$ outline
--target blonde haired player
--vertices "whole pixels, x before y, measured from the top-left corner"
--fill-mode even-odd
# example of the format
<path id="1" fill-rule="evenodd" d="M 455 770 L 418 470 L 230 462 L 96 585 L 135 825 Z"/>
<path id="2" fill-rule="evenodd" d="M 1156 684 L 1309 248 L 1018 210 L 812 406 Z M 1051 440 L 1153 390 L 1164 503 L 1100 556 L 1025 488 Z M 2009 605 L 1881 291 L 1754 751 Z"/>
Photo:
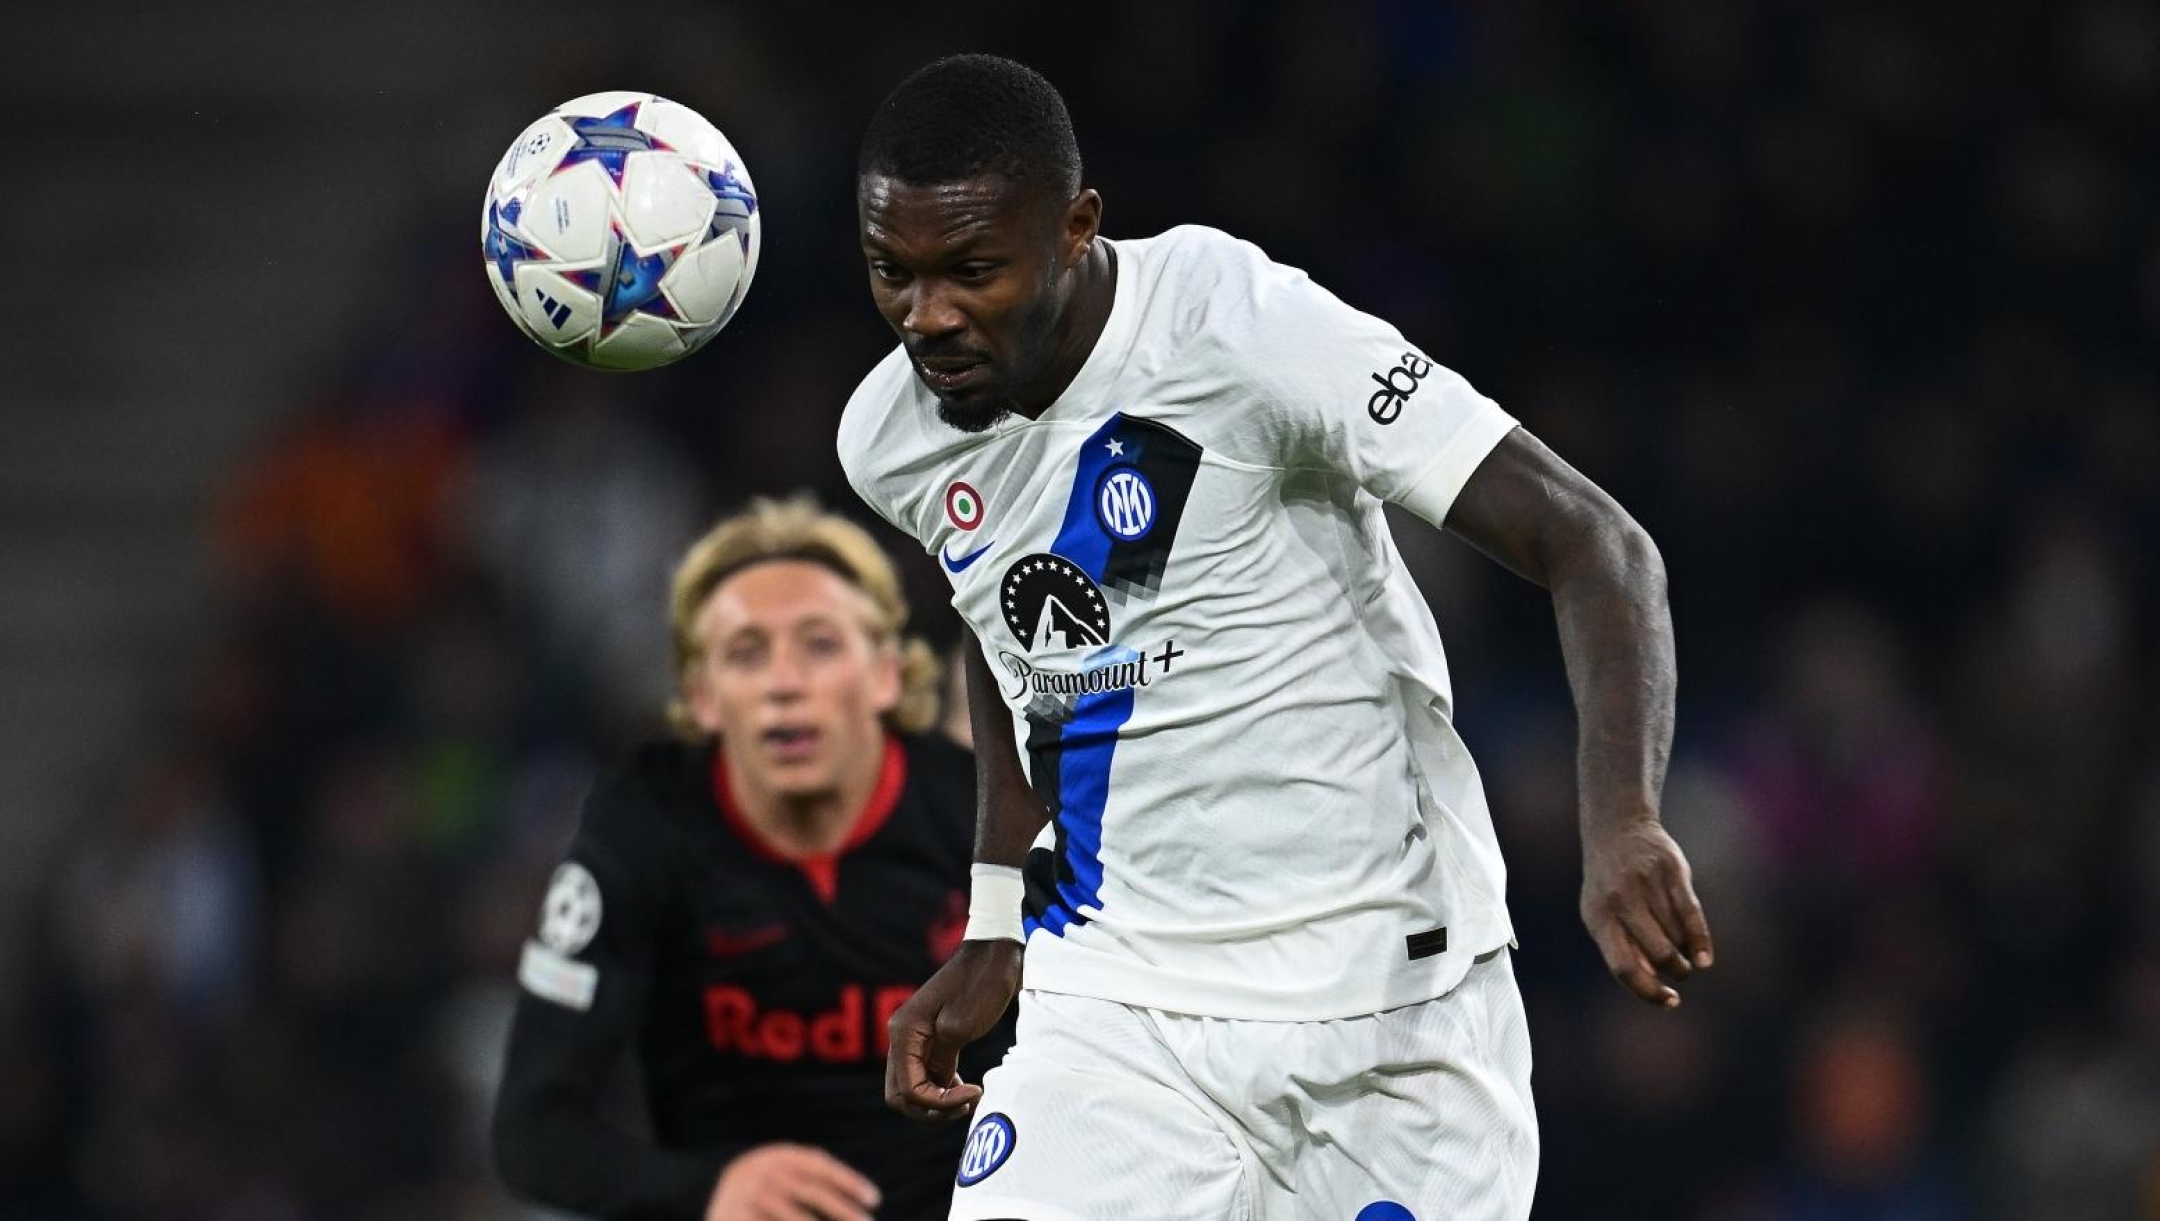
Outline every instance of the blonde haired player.
<path id="1" fill-rule="evenodd" d="M 745 511 L 720 523 L 690 547 L 677 566 L 670 583 L 669 618 L 673 664 L 683 690 L 669 708 L 669 719 L 676 729 L 694 737 L 709 731 L 688 701 L 714 655 L 700 628 L 715 590 L 726 577 L 759 562 L 798 561 L 822 565 L 860 592 L 860 621 L 873 645 L 896 662 L 900 693 L 883 719 L 893 731 L 914 734 L 930 730 L 939 716 L 939 663 L 925 642 L 904 635 L 909 615 L 897 572 L 885 552 L 859 525 L 821 509 L 807 496 L 783 500 L 755 498 Z"/>
<path id="2" fill-rule="evenodd" d="M 908 1125 L 878 1104 L 889 1016 L 948 955 L 963 933 L 973 796 L 971 763 L 946 741 L 920 734 L 935 721 L 937 668 L 927 648 L 905 636 L 907 612 L 891 562 L 862 529 L 805 501 L 759 500 L 690 547 L 673 578 L 669 618 L 680 694 L 668 710 L 678 738 L 652 744 L 595 786 L 518 969 L 521 995 L 495 1121 L 495 1155 L 504 1180 L 519 1194 L 552 1207 L 600 1217 L 763 1218 L 929 1218 L 945 1214 L 961 1135 Z M 634 1049 L 644 1080 L 653 1138 L 632 1137 L 601 1117 L 602 1087 L 625 1049 Z"/>

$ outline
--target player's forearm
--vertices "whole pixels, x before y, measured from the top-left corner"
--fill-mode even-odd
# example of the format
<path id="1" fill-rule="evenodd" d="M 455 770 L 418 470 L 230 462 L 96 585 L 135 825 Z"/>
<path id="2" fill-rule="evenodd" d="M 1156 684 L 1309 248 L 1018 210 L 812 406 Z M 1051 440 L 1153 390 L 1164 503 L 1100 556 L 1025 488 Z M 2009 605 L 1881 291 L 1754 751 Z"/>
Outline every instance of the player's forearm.
<path id="1" fill-rule="evenodd" d="M 977 813 L 974 861 L 1019 869 L 1049 813 L 1030 785 L 1021 767 L 1011 719 L 995 680 L 971 635 L 965 643 L 970 720 L 973 735 L 977 774 Z"/>
<path id="2" fill-rule="evenodd" d="M 1609 505 L 1554 562 L 1548 580 L 1578 720 L 1578 775 L 1584 831 L 1589 834 L 1657 816 L 1673 735 L 1676 682 L 1675 649 L 1663 562 L 1651 538 L 1617 506 Z"/>
<path id="3" fill-rule="evenodd" d="M 563 1028 L 552 1013 L 523 1011 L 515 1022 L 492 1126 L 491 1145 L 498 1174 L 516 1196 L 550 1207 L 599 1218 L 700 1218 L 723 1165 L 747 1146 L 707 1149 L 695 1153 L 665 1149 L 613 1126 L 601 1113 L 600 1086 L 619 1054 L 620 1043 L 584 1038 Z M 527 998 L 520 1008 L 537 1003 Z"/>
<path id="4" fill-rule="evenodd" d="M 519 1197 L 547 1207 L 600 1218 L 648 1219 L 700 1217 L 727 1158 L 719 1155 L 694 1155 L 662 1149 L 616 1128 L 595 1115 L 560 1108 L 512 1117 L 499 1117 L 495 1132 L 495 1160 L 504 1183 Z"/>
<path id="5" fill-rule="evenodd" d="M 1663 563 L 1649 536 L 1612 498 L 1520 427 L 1501 440 L 1465 483 L 1445 517 L 1446 527 L 1511 570 L 1549 590 L 1580 727 L 1578 769 L 1586 834 L 1656 817 L 1672 738 L 1676 681 L 1673 638 Z"/>

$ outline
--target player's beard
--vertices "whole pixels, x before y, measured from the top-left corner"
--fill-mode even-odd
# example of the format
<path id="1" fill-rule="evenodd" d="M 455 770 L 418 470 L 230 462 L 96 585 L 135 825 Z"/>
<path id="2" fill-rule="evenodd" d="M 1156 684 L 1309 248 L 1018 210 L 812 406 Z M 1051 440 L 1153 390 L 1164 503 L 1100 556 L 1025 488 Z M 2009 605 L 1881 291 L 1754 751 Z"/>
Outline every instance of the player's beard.
<path id="1" fill-rule="evenodd" d="M 1007 416 L 1015 413 L 1016 405 L 1009 395 L 997 391 L 983 392 L 968 402 L 937 396 L 937 413 L 941 421 L 959 431 L 972 434 L 987 431 Z"/>
<path id="2" fill-rule="evenodd" d="M 961 432 L 973 434 L 989 430 L 1005 417 L 1022 413 L 1012 387 L 1039 381 L 1041 372 L 1056 358 L 1059 305 L 1057 297 L 1046 284 L 1020 318 L 1013 350 L 1016 354 L 1005 366 L 1011 373 L 998 383 L 982 387 L 966 400 L 937 395 L 937 413 L 942 422 Z M 1022 369 L 1035 371 L 1022 375 Z"/>

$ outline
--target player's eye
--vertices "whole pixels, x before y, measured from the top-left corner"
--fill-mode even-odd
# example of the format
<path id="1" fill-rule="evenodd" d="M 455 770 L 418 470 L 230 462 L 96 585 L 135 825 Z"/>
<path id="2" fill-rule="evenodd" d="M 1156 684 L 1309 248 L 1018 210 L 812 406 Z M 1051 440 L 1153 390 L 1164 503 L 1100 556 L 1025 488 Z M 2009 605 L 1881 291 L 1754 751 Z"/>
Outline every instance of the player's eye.
<path id="1" fill-rule="evenodd" d="M 765 650 L 762 644 L 746 642 L 729 646 L 722 652 L 722 662 L 732 668 L 748 668 L 759 664 L 765 656 Z"/>
<path id="2" fill-rule="evenodd" d="M 844 649 L 844 642 L 836 635 L 815 635 L 807 638 L 804 643 L 806 652 L 815 657 L 825 658 L 839 655 Z"/>
<path id="3" fill-rule="evenodd" d="M 895 284 L 904 282 L 908 277 L 906 270 L 895 264 L 879 260 L 871 262 L 870 266 L 874 276 L 883 282 Z"/>
<path id="4" fill-rule="evenodd" d="M 994 276 L 999 269 L 999 265 L 995 263 L 976 261 L 959 265 L 953 272 L 954 278 L 966 283 L 981 283 Z"/>

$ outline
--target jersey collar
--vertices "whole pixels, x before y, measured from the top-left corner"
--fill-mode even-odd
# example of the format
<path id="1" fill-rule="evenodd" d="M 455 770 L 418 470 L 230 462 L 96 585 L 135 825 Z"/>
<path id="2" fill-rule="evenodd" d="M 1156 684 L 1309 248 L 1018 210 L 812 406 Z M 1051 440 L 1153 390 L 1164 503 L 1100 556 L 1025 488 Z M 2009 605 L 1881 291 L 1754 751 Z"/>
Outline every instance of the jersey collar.
<path id="1" fill-rule="evenodd" d="M 732 796 L 724 748 L 716 745 L 713 752 L 712 795 L 724 824 L 759 858 L 773 863 L 790 865 L 800 870 L 823 902 L 831 903 L 837 895 L 839 859 L 871 839 L 889 820 L 898 803 L 906 780 L 906 755 L 898 739 L 888 733 L 879 778 L 842 842 L 830 852 L 803 855 L 789 852 L 767 838 L 743 814 Z"/>
<path id="2" fill-rule="evenodd" d="M 1077 374 L 1061 395 L 1032 420 L 1015 414 L 1002 417 L 998 427 L 1019 427 L 1066 418 L 1087 419 L 1099 413 L 1104 393 L 1122 370 L 1131 347 L 1138 316 L 1137 290 L 1132 283 L 1138 272 L 1129 256 L 1108 238 L 1096 238 L 1109 248 L 1113 272 L 1112 303 L 1102 330 Z"/>

